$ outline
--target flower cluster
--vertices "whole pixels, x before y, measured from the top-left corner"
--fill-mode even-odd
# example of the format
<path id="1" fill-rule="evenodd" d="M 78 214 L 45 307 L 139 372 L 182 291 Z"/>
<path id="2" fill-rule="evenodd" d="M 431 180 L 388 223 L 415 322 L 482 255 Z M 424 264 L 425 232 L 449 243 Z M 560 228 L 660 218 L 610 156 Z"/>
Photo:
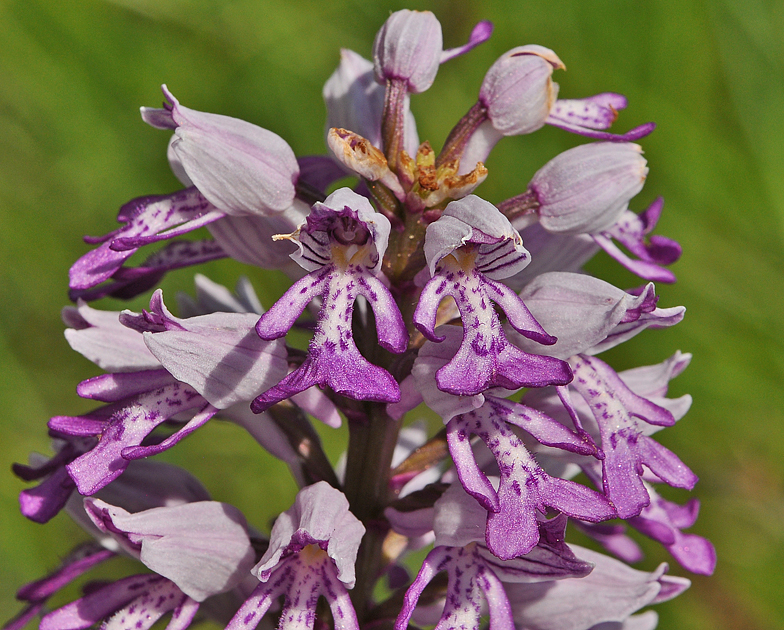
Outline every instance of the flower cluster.
<path id="1" fill-rule="evenodd" d="M 654 282 L 671 283 L 680 245 L 652 232 L 663 207 L 660 198 L 638 215 L 627 207 L 643 186 L 648 169 L 638 142 L 653 130 L 651 122 L 619 135 L 608 131 L 627 101 L 617 93 L 562 100 L 551 75 L 565 66 L 552 50 L 529 44 L 505 53 L 488 69 L 475 103 L 457 123 L 438 152 L 418 138 L 410 97 L 431 88 L 440 65 L 489 39 L 492 24 L 479 22 L 463 47 L 443 49 L 441 25 L 431 12 L 399 11 L 391 15 L 376 36 L 371 61 L 347 49 L 325 87 L 330 155 L 298 158 L 282 137 L 247 122 L 187 108 L 164 86 L 163 108 L 141 108 L 144 122 L 173 133 L 167 157 L 184 190 L 131 200 L 119 212 L 121 227 L 101 238 L 70 269 L 70 291 L 77 305 L 63 310 L 68 344 L 106 372 L 79 384 L 77 392 L 98 405 L 83 416 L 55 416 L 47 423 L 56 454 L 13 467 L 19 478 L 39 483 L 20 492 L 23 515 L 44 524 L 64 508 L 94 539 L 75 548 L 51 574 L 18 590 L 24 609 L 3 628 L 17 630 L 39 615 L 41 630 L 145 629 L 170 614 L 168 630 L 182 630 L 206 615 L 232 630 L 254 630 L 263 621 L 283 629 L 409 627 L 569 630 L 654 628 L 657 613 L 638 609 L 677 596 L 690 582 L 667 574 L 666 564 L 649 573 L 626 566 L 642 558 L 627 525 L 659 542 L 690 572 L 711 574 L 716 554 L 707 539 L 684 532 L 697 518 L 698 501 L 679 506 L 659 496 L 658 485 L 692 489 L 698 477 L 652 434 L 684 417 L 691 397 L 667 398 L 668 385 L 690 362 L 680 351 L 662 362 L 618 373 L 597 355 L 649 328 L 671 327 L 683 319 L 683 307 L 660 308 Z M 213 500 L 190 472 L 148 458 L 169 449 L 214 418 L 237 423 L 270 454 L 286 462 L 301 490 L 266 537 L 248 525 L 239 508 Z M 175 317 L 158 289 L 142 313 L 98 311 L 87 302 L 106 296 L 129 298 L 151 290 L 166 272 L 223 257 L 288 274 L 292 286 L 265 312 L 248 281 L 241 281 L 234 293 L 197 274 L 197 299 L 184 298 Z M 562 153 L 543 166 L 517 196 L 493 203 L 473 193 L 489 175 L 483 162 L 501 137 L 530 133 L 548 124 L 594 140 Z M 50 596 L 97 565 L 121 554 L 145 566 L 112 583 L 88 584 L 79 600 L 52 610 Z M 585 273 L 581 266 L 601 249 L 646 282 L 625 291 Z M 311 420 L 335 427 L 347 420 L 350 438 L 343 467 L 331 466 Z M 565 543 L 567 522 L 617 558 Z M 432 435 L 410 421 L 424 405 L 441 417 L 444 427 Z M 307 351 L 287 345 L 285 337 L 295 325 L 313 332 Z M 136 250 L 166 241 L 137 268 L 125 264 Z M 179 238 L 204 226 L 212 237 L 198 242 Z M 411 566 L 408 553 L 431 546 L 420 567 Z M 335 186 L 353 176 L 354 188 Z"/>

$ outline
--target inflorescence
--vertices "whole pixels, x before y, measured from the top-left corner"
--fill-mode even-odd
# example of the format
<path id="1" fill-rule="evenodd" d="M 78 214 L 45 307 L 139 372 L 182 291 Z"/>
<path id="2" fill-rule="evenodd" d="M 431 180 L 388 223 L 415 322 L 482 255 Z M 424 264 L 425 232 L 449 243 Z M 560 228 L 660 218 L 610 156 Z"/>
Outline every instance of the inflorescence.
<path id="1" fill-rule="evenodd" d="M 168 630 L 180 630 L 207 616 L 231 630 L 251 630 L 263 622 L 285 630 L 425 627 L 506 630 L 654 629 L 657 613 L 636 610 L 681 594 L 690 581 L 667 574 L 665 563 L 650 574 L 626 566 L 642 557 L 626 526 L 659 541 L 687 571 L 711 574 L 716 552 L 706 539 L 680 531 L 694 524 L 700 504 L 678 505 L 658 496 L 657 485 L 692 489 L 698 477 L 652 434 L 684 417 L 692 398 L 666 398 L 668 383 L 688 366 L 690 355 L 677 352 L 661 363 L 618 373 L 597 355 L 647 329 L 680 323 L 683 307 L 660 308 L 653 282 L 674 282 L 669 266 L 681 256 L 678 243 L 652 233 L 664 205 L 659 198 L 639 215 L 627 208 L 649 172 L 638 141 L 654 130 L 651 122 L 619 135 L 608 131 L 627 99 L 611 92 L 580 99 L 561 99 L 551 74 L 565 66 L 553 51 L 537 45 L 520 46 L 501 56 L 486 73 L 475 105 L 456 123 L 439 153 L 418 138 L 409 97 L 431 88 L 440 65 L 489 39 L 493 26 L 481 21 L 462 47 L 443 50 L 441 24 L 429 11 L 392 13 L 375 38 L 371 62 L 348 49 L 324 87 L 330 155 L 298 158 L 281 136 L 244 121 L 186 108 L 164 85 L 165 105 L 141 110 L 144 122 L 172 133 L 168 159 L 184 190 L 131 200 L 120 209 L 118 230 L 86 241 L 96 246 L 70 268 L 70 292 L 77 306 L 64 309 L 67 341 L 106 373 L 79 383 L 77 393 L 99 405 L 84 416 L 55 416 L 47 423 L 56 454 L 13 467 L 19 478 L 39 483 L 19 495 L 23 515 L 44 524 L 64 508 L 94 539 L 76 546 L 51 574 L 18 590 L 24 609 L 3 628 L 17 630 L 39 615 L 41 630 L 77 630 L 103 622 L 106 630 L 144 630 L 169 613 Z M 215 501 L 189 471 L 149 458 L 168 449 L 214 418 L 239 424 L 269 453 L 287 463 L 301 491 L 266 536 L 249 526 L 239 508 Z M 246 279 L 232 292 L 197 274 L 195 299 L 182 299 L 175 317 L 158 289 L 151 294 L 149 310 L 108 312 L 87 305 L 100 297 L 130 298 L 150 291 L 168 271 L 226 257 L 288 275 L 292 286 L 265 312 Z M 545 164 L 518 195 L 494 204 L 473 193 L 488 176 L 484 161 L 501 137 L 532 133 L 547 124 L 596 140 L 564 152 Z M 53 610 L 48 600 L 65 585 L 119 554 L 140 562 L 139 572 L 110 583 L 87 584 L 82 598 Z M 600 248 L 647 283 L 624 291 L 585 273 L 581 268 Z M 332 468 L 311 423 L 314 418 L 333 428 L 348 421 L 350 436 L 344 468 Z M 424 403 L 445 425 L 432 436 L 410 419 Z M 565 543 L 567 522 L 616 557 Z M 313 331 L 307 351 L 289 347 L 284 339 L 293 326 Z M 164 242 L 140 267 L 125 266 L 137 249 Z M 411 567 L 408 552 L 430 547 L 420 567 Z M 211 239 L 177 239 L 204 226 Z M 346 177 L 355 177 L 353 188 L 335 186 Z"/>

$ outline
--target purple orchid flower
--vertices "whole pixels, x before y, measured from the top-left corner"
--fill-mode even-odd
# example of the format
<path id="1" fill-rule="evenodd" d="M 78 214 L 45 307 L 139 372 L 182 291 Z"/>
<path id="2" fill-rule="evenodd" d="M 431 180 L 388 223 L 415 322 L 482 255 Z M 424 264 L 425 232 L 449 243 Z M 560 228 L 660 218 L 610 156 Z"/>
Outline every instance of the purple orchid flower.
<path id="1" fill-rule="evenodd" d="M 440 630 L 457 627 L 477 628 L 486 605 L 489 609 L 490 627 L 494 630 L 513 630 L 512 608 L 505 592 L 504 582 L 530 583 L 571 578 L 580 578 L 591 572 L 591 565 L 577 559 L 562 540 L 566 521 L 564 517 L 540 523 L 541 536 L 539 545 L 531 549 L 527 555 L 501 561 L 483 545 L 483 536 L 485 512 L 463 490 L 459 484 L 453 484 L 435 504 L 434 521 L 435 547 L 427 556 L 418 575 L 407 591 L 402 609 L 395 624 L 395 630 L 405 630 L 423 590 L 439 571 L 446 571 L 448 575 L 447 595 L 436 628 Z"/>
<path id="2" fill-rule="evenodd" d="M 90 592 L 83 597 L 46 615 L 39 626 L 45 630 L 81 629 L 110 618 L 121 627 L 147 630 L 167 612 L 172 612 L 169 628 L 184 629 L 190 625 L 204 600 L 234 588 L 244 579 L 254 562 L 254 555 L 244 518 L 238 510 L 230 505 L 209 501 L 155 508 L 133 514 L 97 499 L 86 499 L 85 505 L 86 512 L 96 527 L 114 540 L 122 551 L 138 560 L 157 573 L 129 576 Z"/>
<path id="3" fill-rule="evenodd" d="M 692 489 L 697 481 L 696 475 L 673 453 L 646 435 L 645 423 L 660 427 L 674 425 L 675 419 L 670 411 L 633 392 L 607 364 L 594 357 L 577 355 L 570 362 L 575 373 L 574 388 L 587 403 L 598 425 L 601 436 L 601 448 L 605 456 L 603 460 L 603 485 L 605 493 L 615 506 L 621 519 L 635 516 L 651 502 L 642 480 L 643 464 L 658 478 L 672 486 Z M 564 395 L 564 402 L 568 405 L 569 399 Z M 577 413 L 572 409 L 573 417 L 577 419 Z"/>
<path id="4" fill-rule="evenodd" d="M 553 344 L 557 339 L 547 333 L 531 315 L 523 302 L 510 290 L 496 280 L 513 275 L 526 266 L 529 257 L 518 234 L 492 204 L 472 195 L 449 204 L 440 219 L 428 227 L 425 245 L 425 253 L 432 277 L 422 291 L 413 319 L 418 329 L 430 340 L 438 342 L 444 340 L 434 332 L 439 304 L 447 296 L 454 298 L 463 321 L 463 343 L 454 358 L 436 373 L 438 388 L 451 393 L 464 396 L 477 394 L 491 386 L 511 389 L 569 383 L 572 374 L 563 362 L 522 352 L 507 341 L 492 303 L 496 303 L 506 312 L 510 325 L 526 337 L 543 344 Z"/>
<path id="5" fill-rule="evenodd" d="M 390 229 L 388 220 L 374 210 L 367 200 L 347 189 L 340 189 L 328 197 L 323 204 L 317 203 L 307 221 L 292 237 L 301 249 L 292 257 L 310 273 L 292 286 L 276 304 L 259 319 L 255 329 L 262 339 L 271 340 L 283 337 L 313 297 L 321 296 L 322 302 L 318 323 L 305 361 L 302 365 L 253 401 L 252 408 L 257 413 L 314 385 L 329 386 L 336 392 L 355 399 L 391 402 L 398 400 L 400 395 L 398 384 L 386 370 L 372 364 L 360 354 L 353 340 L 352 317 L 355 299 L 360 295 L 367 299 L 376 317 L 377 332 L 380 345 L 391 352 L 400 353 L 407 347 L 408 337 L 402 318 L 391 294 L 378 276 Z"/>
<path id="6" fill-rule="evenodd" d="M 478 162 L 485 162 L 492 149 L 502 137 L 530 133 L 548 124 L 591 138 L 619 142 L 636 141 L 652 132 L 656 125 L 648 122 L 620 136 L 606 131 L 613 123 L 620 110 L 627 106 L 626 98 L 619 94 L 605 93 L 582 99 L 557 100 L 558 86 L 551 79 L 554 69 L 565 69 L 565 65 L 552 50 L 538 45 L 528 45 L 515 48 L 502 55 L 488 71 L 482 84 L 477 102 L 453 129 L 445 144 L 441 160 L 460 159 L 460 174 L 470 172 Z"/>
<path id="7" fill-rule="evenodd" d="M 220 410 L 240 402 L 247 402 L 284 375 L 287 368 L 285 350 L 280 342 L 264 342 L 253 332 L 256 314 L 218 313 L 185 319 L 176 318 L 165 308 L 160 290 L 153 295 L 149 312 L 140 315 L 124 312 L 119 321 L 142 334 L 147 348 L 163 368 L 105 374 L 85 381 L 78 388 L 79 395 L 109 404 L 88 414 L 76 417 L 58 416 L 50 420 L 50 429 L 66 435 L 81 437 L 100 436 L 98 444 L 66 465 L 81 494 L 92 494 L 121 474 L 129 460 L 158 453 L 169 448 L 204 424 Z M 143 446 L 142 442 L 158 425 L 188 410 L 193 414 L 182 428 L 158 444 Z M 101 346 L 90 345 L 87 350 L 99 358 L 103 356 Z M 134 340 L 130 347 L 147 360 Z"/>
<path id="8" fill-rule="evenodd" d="M 355 583 L 354 563 L 365 528 L 348 509 L 348 502 L 342 493 L 322 481 L 300 491 L 293 506 L 278 518 L 272 531 L 268 550 L 252 571 L 261 582 L 227 625 L 226 630 L 251 630 L 257 626 L 276 598 L 282 595 L 285 599 L 280 620 L 281 630 L 292 628 L 314 628 L 315 608 L 320 596 L 325 597 L 332 611 L 336 630 L 358 630 L 359 626 L 347 589 L 353 588 Z"/>

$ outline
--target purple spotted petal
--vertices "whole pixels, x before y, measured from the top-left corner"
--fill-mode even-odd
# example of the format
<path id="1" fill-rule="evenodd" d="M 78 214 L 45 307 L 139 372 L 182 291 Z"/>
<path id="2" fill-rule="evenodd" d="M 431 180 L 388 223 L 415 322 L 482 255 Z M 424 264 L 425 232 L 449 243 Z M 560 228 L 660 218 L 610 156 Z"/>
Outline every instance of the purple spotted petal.
<path id="1" fill-rule="evenodd" d="M 207 403 L 195 390 L 181 383 L 172 383 L 160 388 L 137 396 L 127 401 L 113 404 L 81 417 L 55 417 L 50 420 L 50 428 L 69 435 L 100 436 L 100 441 L 97 446 L 67 465 L 68 471 L 82 495 L 91 495 L 122 474 L 129 462 L 121 454 L 126 447 L 139 446 L 144 438 L 157 426 L 175 414 L 192 409 L 204 409 Z"/>
<path id="2" fill-rule="evenodd" d="M 359 400 L 372 400 L 380 402 L 396 402 L 401 398 L 398 384 L 387 371 L 368 362 L 359 352 L 353 339 L 352 317 L 355 300 L 360 294 L 367 299 L 376 314 L 379 344 L 390 351 L 400 353 L 407 347 L 408 335 L 401 316 L 388 289 L 364 267 L 351 265 L 343 272 L 331 264 L 313 272 L 293 285 L 276 304 L 259 319 L 255 329 L 262 339 L 271 340 L 284 335 L 308 303 L 316 296 L 323 297 L 319 319 L 306 359 L 298 368 L 253 401 L 252 408 L 258 414 L 277 402 L 304 391 L 314 385 L 328 386 L 337 392 Z"/>
<path id="3" fill-rule="evenodd" d="M 593 238 L 599 246 L 629 270 L 641 277 L 649 280 L 670 283 L 675 281 L 675 275 L 665 267 L 677 261 L 681 254 L 681 248 L 678 243 L 668 238 L 656 235 L 648 236 L 655 227 L 663 207 L 663 198 L 657 198 L 644 213 L 637 215 L 627 210 L 613 227 L 601 234 L 594 234 Z M 637 256 L 637 260 L 631 258 L 613 243 L 612 238 L 617 240 L 633 254 Z"/>
<path id="4" fill-rule="evenodd" d="M 324 597 L 330 606 L 336 630 L 360 630 L 353 605 L 343 582 L 335 576 L 335 566 L 325 552 L 310 548 L 303 553 L 289 556 L 271 572 L 270 576 L 256 588 L 227 625 L 225 630 L 253 630 L 276 599 L 281 596 L 285 596 L 278 626 L 280 630 L 300 630 L 304 628 L 312 628 L 316 617 L 316 606 L 320 597 Z"/>
<path id="5" fill-rule="evenodd" d="M 480 407 L 484 402 L 485 398 L 482 393 L 470 396 L 460 396 L 443 391 L 438 388 L 435 377 L 436 373 L 451 360 L 460 347 L 463 335 L 460 328 L 453 326 L 440 326 L 437 330 L 438 336 L 444 340 L 438 343 L 427 340 L 420 350 L 412 368 L 412 382 L 429 408 L 439 414 L 445 423 L 453 417 Z"/>
<path id="6" fill-rule="evenodd" d="M 475 546 L 467 548 L 446 547 L 438 546 L 427 555 L 416 578 L 406 593 L 403 606 L 395 624 L 395 630 L 406 630 L 417 603 L 424 589 L 437 573 L 446 570 L 448 575 L 447 593 L 443 612 L 436 626 L 437 630 L 445 630 L 449 628 L 479 628 L 484 602 L 489 606 L 490 622 L 489 627 L 493 630 L 514 630 L 511 609 L 502 584 L 498 578 L 479 555 Z"/>
<path id="7" fill-rule="evenodd" d="M 635 128 L 624 134 L 615 134 L 600 131 L 609 128 L 615 121 L 618 115 L 618 111 L 627 108 L 627 100 L 623 95 L 612 93 L 602 93 L 594 96 L 581 99 L 566 99 L 557 101 L 551 110 L 546 122 L 551 125 L 564 129 L 571 132 L 596 139 L 617 142 L 635 141 L 650 134 L 655 128 L 655 123 L 647 123 Z"/>
<path id="8" fill-rule="evenodd" d="M 447 440 L 461 480 L 467 492 L 479 500 L 485 508 L 492 510 L 487 519 L 486 542 L 492 553 L 505 560 L 530 552 L 539 540 L 536 512 L 544 513 L 549 506 L 571 516 L 591 521 L 603 520 L 614 516 L 614 510 L 604 497 L 585 487 L 570 481 L 548 476 L 539 466 L 520 440 L 494 411 L 492 405 L 487 404 L 481 409 L 452 419 L 447 427 Z M 495 457 L 501 473 L 498 491 L 493 490 L 483 473 L 478 480 L 472 464 L 467 471 L 464 465 L 470 451 L 459 446 L 467 444 L 471 433 L 478 435 L 487 445 Z"/>
<path id="9" fill-rule="evenodd" d="M 612 93 L 603 93 L 581 99 L 561 99 L 556 102 L 550 113 L 550 118 L 559 119 L 572 124 L 594 129 L 607 129 L 615 122 L 619 111 L 625 109 L 628 104 L 626 97 L 620 94 Z"/>
<path id="10" fill-rule="evenodd" d="M 166 613 L 172 611 L 175 618 L 183 614 L 176 611 L 186 609 L 187 596 L 180 591 L 173 583 L 159 576 L 137 575 L 117 581 L 45 616 L 40 625 L 40 630 L 61 630 L 65 628 L 72 630 L 83 630 L 102 620 L 106 620 L 116 613 L 109 623 L 103 626 L 107 630 L 147 630 Z M 193 605 L 188 605 L 190 617 L 196 612 Z"/>
<path id="11" fill-rule="evenodd" d="M 88 289 L 69 289 L 69 298 L 75 301 L 79 299 L 90 301 L 110 296 L 122 299 L 129 299 L 146 292 L 158 284 L 168 271 L 200 264 L 227 257 L 227 253 L 212 239 L 198 241 L 173 241 L 147 258 L 139 267 L 121 267 L 112 273 L 108 281 Z"/>
<path id="12" fill-rule="evenodd" d="M 438 306 L 443 298 L 450 296 L 454 298 L 463 320 L 463 341 L 458 351 L 450 362 L 436 373 L 438 387 L 444 391 L 461 396 L 470 396 L 480 393 L 489 387 L 516 389 L 520 387 L 540 387 L 555 383 L 564 384 L 571 380 L 571 372 L 562 361 L 523 352 L 507 341 L 491 300 L 498 302 L 521 333 L 542 343 L 551 343 L 555 341 L 538 325 L 517 296 L 501 284 L 490 281 L 472 267 L 464 271 L 461 264 L 450 256 L 442 260 L 435 275 L 423 289 L 413 318 L 416 326 L 431 341 L 443 341 L 434 331 Z"/>
<path id="13" fill-rule="evenodd" d="M 88 242 L 101 243 L 99 247 L 84 255 L 70 268 L 70 286 L 73 291 L 92 288 L 113 276 L 126 260 L 141 245 L 184 233 L 202 226 L 221 217 L 223 213 L 217 210 L 194 187 L 169 195 L 141 197 L 128 202 L 120 210 L 118 218 L 125 226 L 99 239 L 89 239 Z"/>
<path id="14" fill-rule="evenodd" d="M 601 447 L 605 455 L 603 462 L 604 492 L 616 507 L 621 518 L 636 516 L 651 501 L 641 478 L 644 464 L 660 479 L 676 487 L 693 488 L 698 478 L 681 461 L 676 455 L 644 434 L 641 420 L 657 425 L 666 426 L 674 424 L 675 420 L 669 411 L 633 393 L 609 366 L 595 358 L 579 356 L 572 362 L 575 373 L 574 386 L 588 404 L 601 432 Z"/>

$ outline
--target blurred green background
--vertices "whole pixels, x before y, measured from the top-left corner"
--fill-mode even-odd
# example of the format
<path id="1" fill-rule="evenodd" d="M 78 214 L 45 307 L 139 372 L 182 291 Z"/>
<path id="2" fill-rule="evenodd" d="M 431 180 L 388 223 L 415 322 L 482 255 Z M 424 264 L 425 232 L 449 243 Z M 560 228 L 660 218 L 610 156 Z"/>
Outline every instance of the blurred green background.
<path id="1" fill-rule="evenodd" d="M 767 629 L 784 627 L 784 459 L 782 315 L 782 237 L 784 233 L 784 2 L 756 0 L 607 0 L 533 3 L 520 1 L 379 3 L 354 0 L 226 1 L 148 0 L 1 0 L 0 7 L 0 407 L 0 468 L 9 472 L 0 476 L 0 620 L 19 610 L 12 594 L 20 584 L 44 574 L 81 535 L 63 514 L 43 528 L 28 522 L 18 514 L 17 494 L 25 485 L 9 474 L 12 461 L 25 461 L 30 451 L 49 452 L 44 423 L 51 415 L 86 411 L 90 406 L 75 395 L 75 383 L 100 371 L 67 347 L 58 313 L 66 303 L 67 267 L 87 250 L 80 236 L 111 231 L 118 206 L 136 195 L 171 192 L 179 187 L 165 161 L 167 134 L 142 124 L 137 107 L 159 105 L 164 81 L 188 107 L 238 117 L 270 129 L 287 139 L 298 155 L 324 153 L 322 85 L 338 62 L 340 46 L 369 56 L 374 35 L 391 10 L 407 7 L 433 10 L 442 22 L 446 46 L 462 45 L 476 20 L 491 19 L 497 28 L 490 42 L 442 67 L 434 88 L 411 100 L 421 136 L 438 148 L 453 124 L 473 103 L 484 73 L 497 56 L 513 46 L 535 43 L 555 49 L 569 69 L 556 75 L 563 97 L 581 97 L 604 91 L 625 92 L 631 104 L 615 125 L 619 132 L 653 119 L 660 127 L 643 143 L 651 170 L 646 186 L 631 207 L 639 212 L 660 193 L 667 201 L 658 233 L 680 240 L 685 255 L 674 267 L 679 283 L 660 287 L 661 306 L 686 305 L 687 319 L 674 329 L 647 332 L 607 356 L 618 370 L 661 361 L 678 349 L 695 354 L 690 368 L 672 384 L 671 395 L 693 394 L 692 412 L 676 427 L 659 435 L 702 478 L 696 489 L 703 510 L 694 531 L 711 539 L 718 549 L 719 565 L 713 578 L 695 577 L 691 591 L 659 608 L 661 629 Z M 256 526 L 265 529 L 274 513 L 291 505 L 294 489 L 283 468 L 232 427 L 213 423 L 162 457 L 195 470 L 216 498 L 238 504 Z M 530 176 L 550 157 L 584 140 L 550 127 L 528 137 L 505 139 L 487 161 L 491 176 L 478 192 L 495 203 L 522 191 Z M 207 275 L 232 286 L 241 273 L 250 276 L 267 308 L 286 286 L 282 277 L 223 261 L 207 266 Z M 640 283 L 600 253 L 589 268 L 623 288 Z M 178 290 L 192 291 L 191 270 L 167 276 L 162 286 L 170 302 Z M 650 570 L 668 554 L 648 544 L 648 557 L 640 566 Z M 337 457 L 346 435 L 338 430 L 327 437 L 331 457 Z M 102 308 L 126 307 L 107 299 Z M 687 574 L 673 562 L 673 573 Z M 129 305 L 141 309 L 144 298 Z"/>

